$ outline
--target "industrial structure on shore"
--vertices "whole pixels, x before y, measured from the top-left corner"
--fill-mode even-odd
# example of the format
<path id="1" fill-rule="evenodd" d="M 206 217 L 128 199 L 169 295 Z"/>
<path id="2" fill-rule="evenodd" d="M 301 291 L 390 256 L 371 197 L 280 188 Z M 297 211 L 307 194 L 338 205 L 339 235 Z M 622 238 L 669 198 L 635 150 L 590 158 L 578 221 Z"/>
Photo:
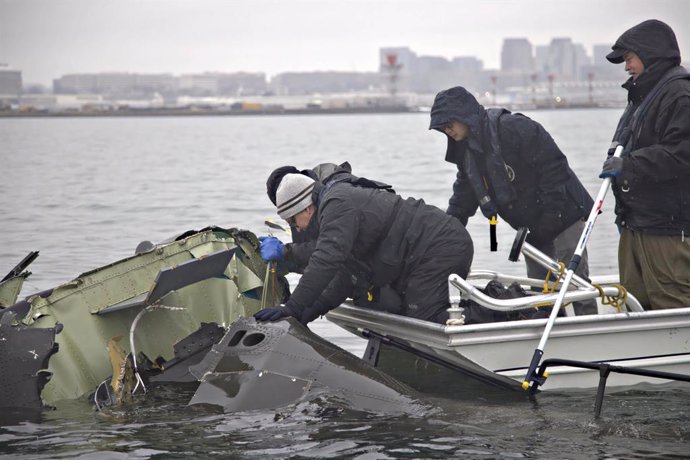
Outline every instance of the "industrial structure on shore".
<path id="1" fill-rule="evenodd" d="M 481 60 L 471 56 L 446 57 L 418 55 L 406 47 L 380 48 L 379 53 L 379 68 L 377 72 L 340 72 L 336 71 L 284 72 L 271 77 L 259 72 L 208 72 L 184 75 L 107 72 L 63 75 L 53 80 L 51 91 L 36 85 L 23 84 L 21 70 L 13 69 L 6 64 L 0 64 L 0 111 L 5 114 L 35 112 L 85 113 L 148 111 L 188 113 L 198 112 L 257 113 L 332 111 L 400 111 L 400 107 L 417 108 L 429 106 L 437 91 L 460 84 L 473 92 L 483 104 L 518 108 L 619 106 L 625 104 L 625 92 L 619 89 L 626 77 L 621 68 L 612 65 L 604 59 L 610 45 L 594 45 L 592 55 L 588 55 L 584 47 L 568 38 L 554 38 L 549 45 L 535 47 L 525 38 L 506 38 L 503 43 L 500 69 L 485 69 Z"/>

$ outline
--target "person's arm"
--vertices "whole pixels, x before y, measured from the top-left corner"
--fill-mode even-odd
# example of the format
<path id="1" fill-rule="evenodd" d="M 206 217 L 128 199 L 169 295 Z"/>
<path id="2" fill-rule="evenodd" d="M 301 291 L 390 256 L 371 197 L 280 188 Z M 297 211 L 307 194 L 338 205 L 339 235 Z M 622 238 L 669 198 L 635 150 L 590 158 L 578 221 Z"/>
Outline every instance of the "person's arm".
<path id="1" fill-rule="evenodd" d="M 641 182 L 674 180 L 680 177 L 690 177 L 690 97 L 684 96 L 675 99 L 666 109 L 659 112 L 662 114 L 656 122 L 656 129 L 661 130 L 659 143 L 637 149 L 631 152 L 629 157 L 623 158 L 621 175 L 616 179 L 617 185 L 632 187 Z"/>
<path id="2" fill-rule="evenodd" d="M 302 311 L 316 302 L 329 284 L 345 266 L 345 261 L 352 250 L 359 225 L 359 211 L 345 194 L 340 195 L 326 199 L 318 213 L 319 223 L 319 234 L 316 245 L 305 270 L 287 304 L 294 310 Z"/>
<path id="3" fill-rule="evenodd" d="M 341 270 L 333 279 L 318 299 L 317 301 L 302 310 L 299 319 L 301 323 L 305 325 L 331 310 L 337 307 L 345 301 L 351 294 L 353 289 L 351 276 L 348 270 Z"/>
<path id="4" fill-rule="evenodd" d="M 291 243 L 285 244 L 283 255 L 283 268 L 290 272 L 297 273 L 303 273 L 314 250 L 316 243 L 315 241 L 306 241 L 299 243 Z"/>
<path id="5" fill-rule="evenodd" d="M 478 207 L 478 202 L 472 189 L 462 169 L 462 165 L 458 165 L 458 170 L 456 175 L 456 179 L 453 185 L 453 193 L 449 200 L 449 204 L 446 213 L 459 219 L 464 226 L 466 226 L 469 218 L 475 214 Z"/>

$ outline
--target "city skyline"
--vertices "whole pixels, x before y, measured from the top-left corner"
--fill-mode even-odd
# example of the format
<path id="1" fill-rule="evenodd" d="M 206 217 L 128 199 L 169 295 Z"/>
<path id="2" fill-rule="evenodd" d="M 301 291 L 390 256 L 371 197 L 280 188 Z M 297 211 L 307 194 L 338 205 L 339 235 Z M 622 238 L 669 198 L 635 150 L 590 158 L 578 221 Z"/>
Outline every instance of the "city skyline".
<path id="1" fill-rule="evenodd" d="M 533 46 L 548 45 L 552 38 L 567 37 L 583 45 L 590 56 L 593 45 L 612 44 L 623 31 L 645 19 L 654 18 L 667 22 L 676 32 L 684 62 L 690 49 L 690 30 L 684 26 L 684 18 L 690 17 L 690 3 L 683 0 L 662 0 L 652 3 L 638 0 L 578 1 L 446 1 L 390 0 L 302 1 L 258 0 L 254 1 L 180 0 L 157 0 L 109 2 L 105 0 L 66 0 L 59 2 L 35 0 L 0 0 L 0 62 L 22 71 L 24 83 L 50 85 L 54 78 L 72 73 L 121 72 L 187 74 L 210 72 L 263 72 L 269 77 L 284 72 L 336 71 L 376 72 L 379 68 L 378 48 L 405 46 L 420 54 L 441 57 L 474 56 L 483 61 L 484 69 L 499 69 L 502 43 L 505 38 L 527 38 Z"/>

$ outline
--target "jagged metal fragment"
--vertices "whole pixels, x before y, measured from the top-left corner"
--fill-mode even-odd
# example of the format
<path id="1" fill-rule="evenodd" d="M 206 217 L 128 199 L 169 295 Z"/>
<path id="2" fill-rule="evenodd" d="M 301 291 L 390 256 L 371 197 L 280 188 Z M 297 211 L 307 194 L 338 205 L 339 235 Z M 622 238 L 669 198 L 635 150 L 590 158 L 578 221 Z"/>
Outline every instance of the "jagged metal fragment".
<path id="1" fill-rule="evenodd" d="M 292 319 L 271 323 L 258 323 L 252 318 L 241 318 L 234 323 L 220 342 L 216 344 L 200 363 L 190 368 L 191 373 L 202 382 L 189 404 L 209 404 L 221 406 L 227 412 L 260 409 L 273 409 L 325 396 L 342 402 L 344 406 L 359 410 L 390 413 L 408 413 L 417 411 L 421 406 L 416 399 L 414 390 L 399 382 L 346 351 L 323 339 Z"/>

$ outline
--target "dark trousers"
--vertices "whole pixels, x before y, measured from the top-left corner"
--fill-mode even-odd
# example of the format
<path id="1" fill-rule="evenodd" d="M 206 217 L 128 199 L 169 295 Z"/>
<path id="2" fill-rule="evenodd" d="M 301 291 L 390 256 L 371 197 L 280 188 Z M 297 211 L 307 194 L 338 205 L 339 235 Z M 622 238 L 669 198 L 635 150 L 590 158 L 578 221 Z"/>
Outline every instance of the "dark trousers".
<path id="1" fill-rule="evenodd" d="M 471 238 L 463 225 L 456 219 L 451 219 L 447 225 L 435 236 L 433 242 L 424 253 L 421 259 L 406 275 L 404 281 L 396 283 L 396 287 L 402 295 L 406 309 L 404 315 L 433 322 L 444 324 L 448 318 L 449 299 L 448 276 L 455 273 L 465 279 L 468 275 L 473 257 L 473 246 Z"/>
<path id="2" fill-rule="evenodd" d="M 585 221 L 578 220 L 578 221 L 565 230 L 552 241 L 533 246 L 557 261 L 563 262 L 567 268 L 571 258 L 574 253 L 584 228 Z M 598 310 L 596 299 L 573 302 L 573 308 L 576 315 L 597 314 Z M 530 259 L 525 258 L 527 269 L 527 274 L 528 278 L 545 279 L 548 270 Z M 583 252 L 581 260 L 575 273 L 582 278 L 589 280 L 588 258 L 586 248 Z"/>

